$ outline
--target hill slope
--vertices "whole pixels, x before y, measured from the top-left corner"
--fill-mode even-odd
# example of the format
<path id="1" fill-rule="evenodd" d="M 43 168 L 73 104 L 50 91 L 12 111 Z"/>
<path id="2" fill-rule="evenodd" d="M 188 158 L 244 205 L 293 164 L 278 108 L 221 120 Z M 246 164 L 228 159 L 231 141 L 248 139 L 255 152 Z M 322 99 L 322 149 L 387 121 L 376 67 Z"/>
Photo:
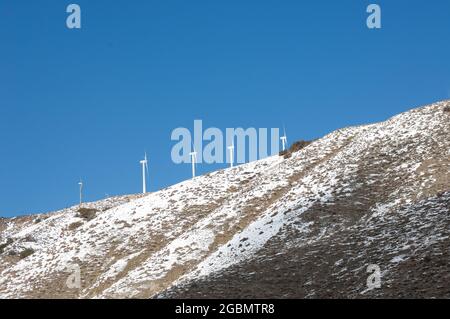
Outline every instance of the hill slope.
<path id="1" fill-rule="evenodd" d="M 187 181 L 145 196 L 122 196 L 90 204 L 80 211 L 75 207 L 49 214 L 0 220 L 0 297 L 41 298 L 45 297 L 80 298 L 226 297 L 450 297 L 450 140 L 450 105 L 447 101 L 412 110 L 378 124 L 340 129 L 318 140 L 287 158 L 276 156 L 230 169 L 219 171 Z M 368 291 L 366 285 L 368 264 L 377 264 L 381 270 L 381 288 Z M 69 289 L 66 284 L 71 271 L 66 267 L 75 264 L 80 267 L 81 289 Z"/>

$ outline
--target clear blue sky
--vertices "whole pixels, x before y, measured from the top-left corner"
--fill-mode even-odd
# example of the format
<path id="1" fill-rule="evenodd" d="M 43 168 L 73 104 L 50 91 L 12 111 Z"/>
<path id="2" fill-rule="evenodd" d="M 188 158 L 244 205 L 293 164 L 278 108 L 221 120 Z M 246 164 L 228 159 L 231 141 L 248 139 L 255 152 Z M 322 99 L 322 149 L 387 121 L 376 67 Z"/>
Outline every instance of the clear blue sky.
<path id="1" fill-rule="evenodd" d="M 450 98 L 450 2 L 446 0 L 422 1 L 407 0 L 371 1 L 342 0 L 338 1 L 247 1 L 243 0 L 213 1 L 108 1 L 90 0 L 48 1 L 0 0 L 0 217 L 54 210 L 76 204 L 78 196 L 78 179 L 82 176 L 86 185 L 86 200 L 97 200 L 108 194 L 138 193 L 141 189 L 141 170 L 138 162 L 146 149 L 150 158 L 150 191 L 190 178 L 190 164 L 174 165 L 170 159 L 172 129 L 181 126 L 191 128 L 195 119 L 203 119 L 204 125 L 219 127 L 280 127 L 285 123 L 291 140 L 316 138 L 340 127 L 379 121 L 415 106 Z M 382 30 L 369 30 L 366 26 L 366 6 L 376 2 L 382 6 Z M 78 3 L 82 10 L 82 30 L 66 29 L 66 5 Z M 221 165 L 202 165 L 197 168 L 202 173 L 217 169 Z"/>

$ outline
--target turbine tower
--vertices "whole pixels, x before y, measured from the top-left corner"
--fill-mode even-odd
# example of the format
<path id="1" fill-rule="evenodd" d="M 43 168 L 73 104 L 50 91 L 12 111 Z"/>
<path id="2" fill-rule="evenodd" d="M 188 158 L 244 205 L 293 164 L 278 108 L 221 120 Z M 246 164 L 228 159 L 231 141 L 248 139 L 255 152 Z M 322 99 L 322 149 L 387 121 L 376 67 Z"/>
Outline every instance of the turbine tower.
<path id="1" fill-rule="evenodd" d="M 230 158 L 230 166 L 232 169 L 234 162 L 234 143 L 230 146 L 228 146 L 229 153 L 230 155 L 229 154 Z"/>
<path id="2" fill-rule="evenodd" d="M 145 194 L 147 192 L 146 187 L 146 176 L 148 173 L 148 164 L 147 155 L 145 152 L 144 159 L 145 160 L 141 160 L 140 163 L 142 165 L 142 169 L 143 187 L 143 194 Z"/>
<path id="3" fill-rule="evenodd" d="M 280 137 L 280 139 L 282 143 L 282 151 L 285 151 L 286 150 L 287 142 L 287 137 L 285 127 L 283 127 L 284 135 Z"/>
<path id="4" fill-rule="evenodd" d="M 81 207 L 82 201 L 82 197 L 83 183 L 81 179 L 80 180 L 78 183 L 79 187 L 79 204 Z"/>
<path id="5" fill-rule="evenodd" d="M 195 178 L 195 166 L 197 157 L 197 153 L 194 148 L 194 151 L 190 153 L 192 166 L 192 178 Z"/>

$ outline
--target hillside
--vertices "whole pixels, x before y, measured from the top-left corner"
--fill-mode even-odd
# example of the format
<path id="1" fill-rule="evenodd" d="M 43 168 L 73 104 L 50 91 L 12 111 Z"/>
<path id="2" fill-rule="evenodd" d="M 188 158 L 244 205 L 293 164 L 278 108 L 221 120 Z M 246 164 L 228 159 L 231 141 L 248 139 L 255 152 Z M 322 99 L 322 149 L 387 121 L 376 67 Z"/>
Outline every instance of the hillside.
<path id="1" fill-rule="evenodd" d="M 198 177 L 145 196 L 121 196 L 85 205 L 83 209 L 75 207 L 52 213 L 0 220 L 0 298 L 211 298 L 293 298 L 450 297 L 450 102 L 446 101 L 408 111 L 381 123 L 341 129 L 313 142 L 290 157 L 277 156 Z M 380 289 L 366 290 L 367 268 L 369 264 L 378 264 L 382 272 Z M 81 272 L 81 289 L 69 289 L 65 283 L 71 272 L 66 267 L 72 264 L 79 265 Z"/>

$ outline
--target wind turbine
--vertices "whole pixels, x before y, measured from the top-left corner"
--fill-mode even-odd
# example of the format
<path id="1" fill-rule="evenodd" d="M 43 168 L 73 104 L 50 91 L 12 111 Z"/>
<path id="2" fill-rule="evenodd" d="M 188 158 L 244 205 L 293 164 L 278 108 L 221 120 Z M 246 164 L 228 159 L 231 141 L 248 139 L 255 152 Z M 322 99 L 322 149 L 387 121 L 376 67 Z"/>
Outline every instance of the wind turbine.
<path id="1" fill-rule="evenodd" d="M 82 195 L 83 183 L 81 179 L 80 180 L 78 183 L 79 187 L 79 204 L 81 207 L 82 201 Z"/>
<path id="2" fill-rule="evenodd" d="M 234 162 L 234 141 L 233 143 L 230 147 L 229 145 L 228 148 L 230 156 L 230 166 L 232 169 Z"/>
<path id="3" fill-rule="evenodd" d="M 146 176 L 148 173 L 148 162 L 147 155 L 145 152 L 144 159 L 145 160 L 141 160 L 140 163 L 142 165 L 142 169 L 143 187 L 143 194 L 145 194 L 147 192 L 146 187 Z"/>
<path id="4" fill-rule="evenodd" d="M 194 147 L 194 151 L 189 154 L 191 156 L 192 170 L 192 178 L 195 178 L 195 166 L 197 158 L 197 153 Z"/>
<path id="5" fill-rule="evenodd" d="M 280 137 L 280 139 L 282 143 L 282 151 L 285 151 L 286 149 L 287 141 L 287 137 L 285 127 L 283 126 L 284 135 Z"/>

